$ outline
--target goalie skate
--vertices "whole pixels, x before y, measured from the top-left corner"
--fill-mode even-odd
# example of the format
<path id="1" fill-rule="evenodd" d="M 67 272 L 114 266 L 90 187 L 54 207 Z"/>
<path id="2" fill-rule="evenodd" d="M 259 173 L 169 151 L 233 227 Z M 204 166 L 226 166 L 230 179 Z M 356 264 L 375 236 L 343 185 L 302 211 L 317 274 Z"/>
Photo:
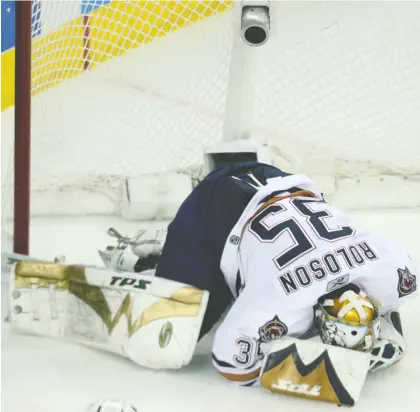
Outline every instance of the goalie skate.
<path id="1" fill-rule="evenodd" d="M 107 246 L 104 251 L 98 250 L 99 255 L 106 266 L 111 269 L 119 271 L 132 271 L 139 272 L 143 270 L 151 269 L 156 265 L 157 257 L 161 254 L 166 236 L 166 229 L 157 230 L 154 234 L 148 234 L 146 230 L 141 230 L 134 236 L 130 237 L 121 235 L 116 229 L 111 227 L 107 230 L 108 235 L 117 239 L 117 244 L 113 246 Z M 138 260 L 149 260 L 153 261 L 153 265 L 148 264 L 144 265 Z"/>

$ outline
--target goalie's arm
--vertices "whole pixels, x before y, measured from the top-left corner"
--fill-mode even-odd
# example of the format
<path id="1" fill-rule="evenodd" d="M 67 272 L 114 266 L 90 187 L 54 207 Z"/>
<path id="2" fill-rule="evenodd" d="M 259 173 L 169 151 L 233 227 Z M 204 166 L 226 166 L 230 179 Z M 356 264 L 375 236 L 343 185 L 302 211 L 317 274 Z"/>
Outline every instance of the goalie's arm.
<path id="1" fill-rule="evenodd" d="M 212 355 L 212 361 L 213 365 L 219 374 L 224 378 L 234 383 L 244 386 L 259 386 L 259 379 L 262 362 L 262 356 L 255 356 L 254 352 L 258 352 L 258 343 L 256 339 L 245 336 L 235 337 L 229 334 L 221 334 L 220 328 L 214 340 Z"/>
<path id="2" fill-rule="evenodd" d="M 312 307 L 304 308 L 290 311 L 265 289 L 264 294 L 256 288 L 246 286 L 232 306 L 216 332 L 212 352 L 213 364 L 217 371 L 227 380 L 246 386 L 258 386 L 260 370 L 264 356 L 261 349 L 261 344 L 284 336 L 288 333 L 299 335 L 312 325 L 313 311 Z"/>

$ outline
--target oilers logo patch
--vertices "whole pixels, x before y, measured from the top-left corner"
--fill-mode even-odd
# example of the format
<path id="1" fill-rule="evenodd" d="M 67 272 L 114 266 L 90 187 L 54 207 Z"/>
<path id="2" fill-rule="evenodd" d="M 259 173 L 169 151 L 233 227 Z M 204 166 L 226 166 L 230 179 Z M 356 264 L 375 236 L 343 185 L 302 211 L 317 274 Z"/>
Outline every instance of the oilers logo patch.
<path id="1" fill-rule="evenodd" d="M 259 335 L 259 342 L 266 343 L 279 338 L 287 334 L 288 330 L 287 326 L 281 321 L 277 315 L 273 319 L 264 324 L 258 331 Z"/>
<path id="2" fill-rule="evenodd" d="M 410 294 L 416 290 L 416 276 L 409 271 L 408 266 L 403 269 L 399 268 L 398 271 L 397 269 L 399 278 L 398 285 L 398 291 L 399 297 L 403 297 Z"/>

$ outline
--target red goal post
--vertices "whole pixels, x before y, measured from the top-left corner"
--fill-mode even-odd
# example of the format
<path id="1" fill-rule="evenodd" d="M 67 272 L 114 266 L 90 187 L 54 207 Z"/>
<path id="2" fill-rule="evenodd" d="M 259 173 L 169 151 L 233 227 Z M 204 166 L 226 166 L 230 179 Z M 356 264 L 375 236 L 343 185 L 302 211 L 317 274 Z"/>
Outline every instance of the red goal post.
<path id="1" fill-rule="evenodd" d="M 31 114 L 31 49 L 32 13 L 32 5 L 30 1 L 16 1 L 16 23 L 15 27 L 20 28 L 15 31 L 15 117 L 14 128 L 15 132 L 14 147 L 14 194 L 13 198 L 15 199 L 13 216 L 14 220 L 14 252 L 29 255 L 30 198 L 30 172 L 31 122 L 30 118 Z"/>

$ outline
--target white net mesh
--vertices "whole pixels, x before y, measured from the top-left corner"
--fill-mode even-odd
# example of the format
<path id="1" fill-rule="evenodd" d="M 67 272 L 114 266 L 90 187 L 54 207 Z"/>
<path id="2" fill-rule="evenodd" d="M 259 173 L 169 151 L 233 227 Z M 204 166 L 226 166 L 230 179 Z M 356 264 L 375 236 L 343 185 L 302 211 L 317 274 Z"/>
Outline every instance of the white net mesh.
<path id="1" fill-rule="evenodd" d="M 335 175 L 343 174 L 361 177 L 365 174 L 396 173 L 411 175 L 420 174 L 420 116 L 420 41 L 420 2 L 354 2 L 314 3 L 303 2 L 278 6 L 274 18 L 276 26 L 276 40 L 268 43 L 264 49 L 257 50 L 259 86 L 256 90 L 254 132 L 268 136 L 269 142 L 292 157 L 301 171 L 305 171 L 305 163 L 309 163 L 313 171 L 318 172 L 324 168 L 330 168 Z"/>
<path id="2" fill-rule="evenodd" d="M 33 8 L 33 38 L 32 172 L 32 192 L 42 194 L 42 206 L 48 211 L 46 192 L 63 192 L 77 187 L 104 193 L 112 200 L 115 196 L 116 182 L 123 177 L 183 169 L 196 176 L 202 162 L 202 148 L 222 140 L 233 48 L 232 36 L 240 36 L 233 28 L 233 1 L 136 1 L 132 2 L 104 1 L 35 1 Z M 284 2 L 271 2 L 272 35 L 266 46 L 247 51 L 255 67 L 253 72 L 252 115 L 248 120 L 251 136 L 267 143 L 273 151 L 288 160 L 293 170 L 310 174 L 327 174 L 334 177 L 391 174 L 401 174 L 410 178 L 420 173 L 419 137 L 420 131 L 420 4 L 415 2 Z M 12 145 L 11 111 L 3 113 L 2 152 L 8 154 Z M 3 189 L 10 186 L 10 173 L 3 173 Z"/>

